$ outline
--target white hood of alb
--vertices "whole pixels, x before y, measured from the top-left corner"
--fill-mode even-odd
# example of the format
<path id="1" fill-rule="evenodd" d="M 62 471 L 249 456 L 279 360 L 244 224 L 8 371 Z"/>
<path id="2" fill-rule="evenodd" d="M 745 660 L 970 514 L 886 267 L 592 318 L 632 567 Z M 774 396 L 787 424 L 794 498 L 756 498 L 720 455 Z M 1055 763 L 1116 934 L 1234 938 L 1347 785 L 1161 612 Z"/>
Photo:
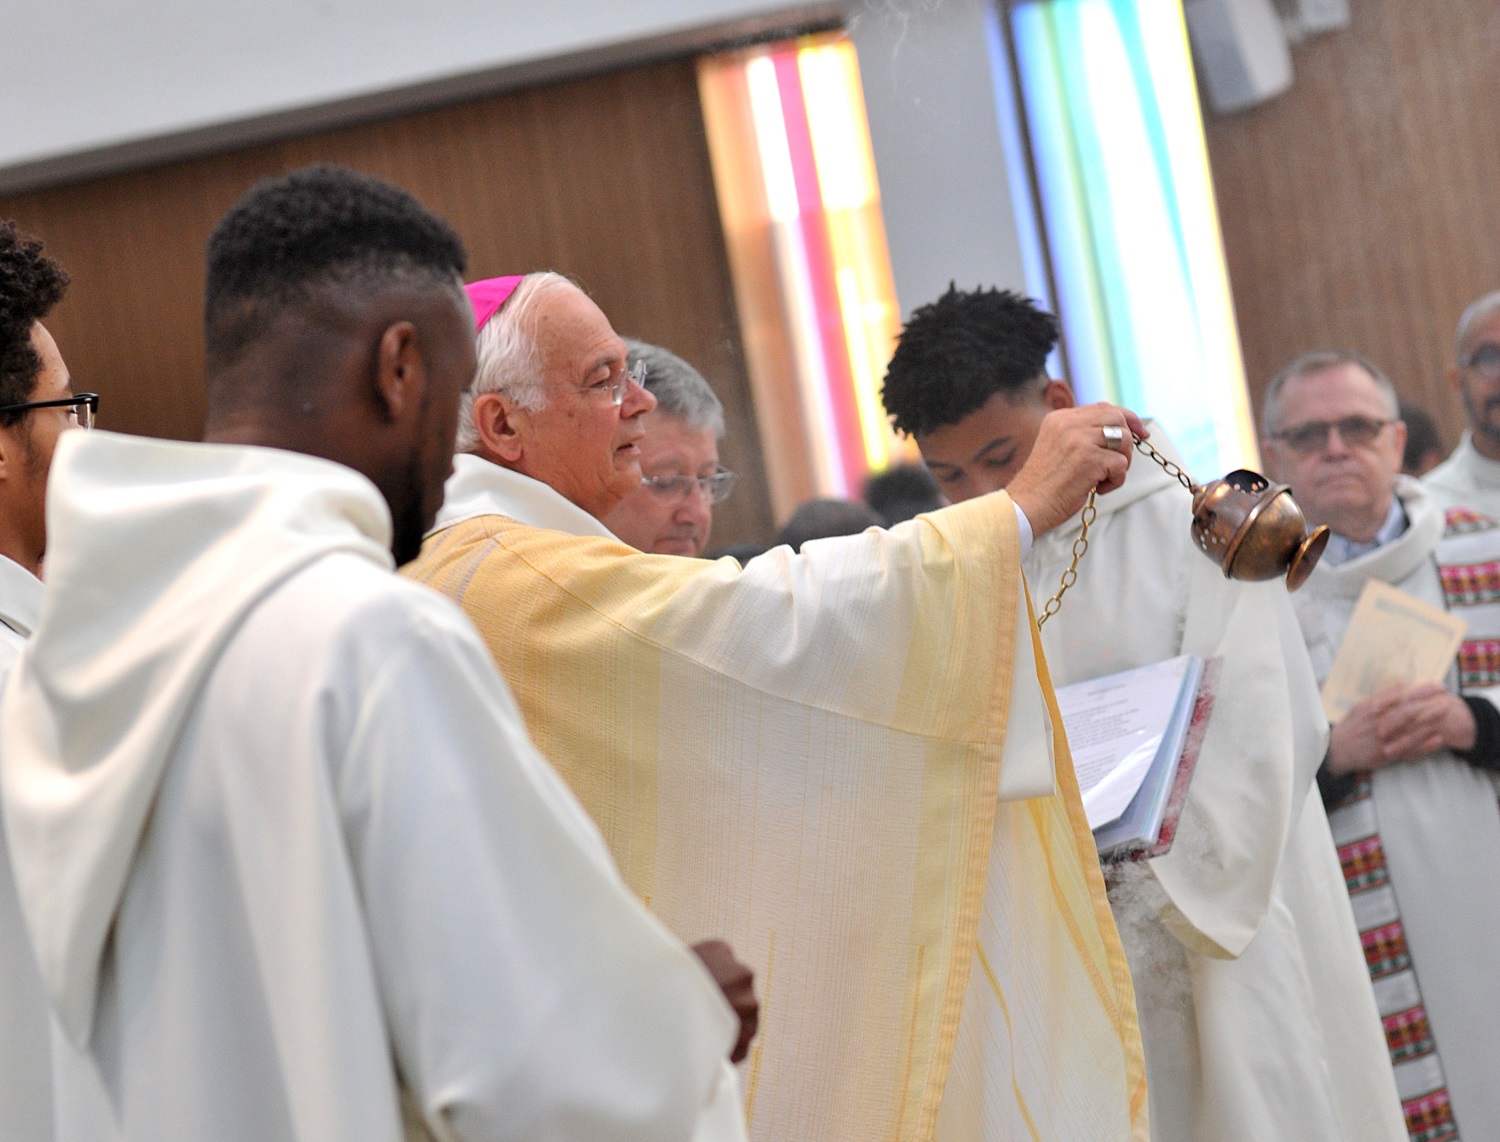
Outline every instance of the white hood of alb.
<path id="1" fill-rule="evenodd" d="M 99 432 L 69 432 L 60 440 L 49 482 L 46 594 L 37 628 L 0 697 L 0 796 L 23 913 L 49 995 L 70 1037 L 85 1043 L 92 1023 L 101 954 L 167 760 L 212 667 L 241 619 L 268 591 L 311 562 L 333 551 L 353 552 L 389 567 L 390 512 L 375 486 L 355 471 L 321 459 L 272 449 L 163 442 Z"/>

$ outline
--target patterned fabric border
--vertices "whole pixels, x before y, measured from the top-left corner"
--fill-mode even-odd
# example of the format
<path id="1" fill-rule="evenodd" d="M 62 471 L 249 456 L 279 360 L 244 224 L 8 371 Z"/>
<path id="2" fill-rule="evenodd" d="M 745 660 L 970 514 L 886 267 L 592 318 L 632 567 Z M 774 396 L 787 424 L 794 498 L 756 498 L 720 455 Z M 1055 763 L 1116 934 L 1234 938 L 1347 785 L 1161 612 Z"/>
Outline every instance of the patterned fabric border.
<path id="1" fill-rule="evenodd" d="M 1496 526 L 1496 520 L 1489 516 L 1463 507 L 1454 507 L 1445 511 L 1445 535 L 1452 536 L 1487 530 Z"/>
<path id="2" fill-rule="evenodd" d="M 1461 688 L 1486 687 L 1500 684 L 1500 640 L 1486 639 L 1476 639 L 1463 642 L 1458 655 Z"/>
<path id="3" fill-rule="evenodd" d="M 1427 1013 L 1423 1004 L 1378 827 L 1371 781 L 1367 774 L 1355 783 L 1347 797 L 1329 808 L 1329 816 L 1385 1034 L 1411 1142 L 1458 1142 L 1459 1135 Z"/>
<path id="4" fill-rule="evenodd" d="M 1445 514 L 1445 536 L 1439 548 L 1439 575 L 1447 606 L 1450 611 L 1491 606 L 1500 602 L 1500 562 L 1486 557 L 1494 553 L 1495 539 L 1482 534 L 1500 527 L 1500 521 L 1466 508 L 1451 508 Z M 1500 685 L 1500 630 L 1496 629 L 1497 614 L 1470 610 L 1463 616 L 1469 624 L 1470 638 L 1462 643 L 1458 655 L 1459 685 L 1461 690 L 1480 689 Z M 1478 543 L 1470 540 L 1480 536 Z"/>
<path id="5" fill-rule="evenodd" d="M 1464 565 L 1443 565 L 1440 569 L 1443 590 L 1451 605 L 1469 606 L 1486 604 L 1500 600 L 1500 562 L 1492 562 Z"/>

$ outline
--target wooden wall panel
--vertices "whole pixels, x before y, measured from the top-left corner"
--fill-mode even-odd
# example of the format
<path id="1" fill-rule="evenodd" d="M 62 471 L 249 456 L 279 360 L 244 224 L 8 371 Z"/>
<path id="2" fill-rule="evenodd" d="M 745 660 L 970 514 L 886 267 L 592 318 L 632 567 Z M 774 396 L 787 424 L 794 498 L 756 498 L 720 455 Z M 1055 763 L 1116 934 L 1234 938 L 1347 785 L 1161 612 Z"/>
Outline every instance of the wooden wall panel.
<path id="1" fill-rule="evenodd" d="M 682 59 L 80 184 L 0 199 L 0 213 L 40 236 L 71 272 L 75 284 L 50 323 L 78 384 L 102 393 L 102 426 L 137 433 L 187 439 L 197 436 L 203 416 L 201 310 L 203 248 L 214 222 L 254 180 L 322 160 L 344 163 L 394 181 L 454 223 L 468 246 L 473 278 L 549 268 L 574 276 L 594 296 L 619 332 L 666 345 L 702 369 L 726 405 L 724 463 L 742 474 L 733 498 L 716 511 L 715 542 L 765 541 L 774 527 L 709 162 L 692 61 Z"/>
<path id="2" fill-rule="evenodd" d="M 1443 380 L 1457 318 L 1471 299 L 1500 286 L 1500 129 L 1500 6 L 1491 0 L 1352 0 L 1352 26 L 1310 40 L 1294 49 L 1295 84 L 1289 92 L 1254 110 L 1207 121 L 1207 137 L 1252 396 L 1256 399 L 1276 370 L 1296 353 L 1320 346 L 1348 347 L 1365 353 L 1388 371 L 1401 393 L 1429 407 L 1453 445 L 1464 419 Z"/>

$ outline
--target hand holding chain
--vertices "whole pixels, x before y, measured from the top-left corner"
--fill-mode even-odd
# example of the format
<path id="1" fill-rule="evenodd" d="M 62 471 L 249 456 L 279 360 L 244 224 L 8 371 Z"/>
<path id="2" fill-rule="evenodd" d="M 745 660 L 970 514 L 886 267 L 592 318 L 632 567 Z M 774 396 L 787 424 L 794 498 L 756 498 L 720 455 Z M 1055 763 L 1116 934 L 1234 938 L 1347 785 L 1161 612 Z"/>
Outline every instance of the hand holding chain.
<path id="1" fill-rule="evenodd" d="M 1222 568 L 1226 578 L 1256 581 L 1274 578 L 1284 572 L 1289 590 L 1297 590 L 1311 574 L 1326 544 L 1330 532 L 1323 525 L 1308 533 L 1304 517 L 1285 486 L 1274 484 L 1254 471 L 1239 469 L 1205 486 L 1197 486 L 1179 466 L 1146 441 L 1131 434 L 1134 445 L 1193 495 L 1193 538 L 1198 548 Z M 1088 549 L 1088 529 L 1097 517 L 1096 492 L 1091 490 L 1081 514 L 1081 532 L 1073 544 L 1071 565 L 1064 571 L 1058 591 L 1049 599 L 1037 620 L 1038 628 L 1060 610 L 1062 597 L 1076 582 L 1079 562 Z M 1115 443 L 1106 429 L 1106 446 Z"/>

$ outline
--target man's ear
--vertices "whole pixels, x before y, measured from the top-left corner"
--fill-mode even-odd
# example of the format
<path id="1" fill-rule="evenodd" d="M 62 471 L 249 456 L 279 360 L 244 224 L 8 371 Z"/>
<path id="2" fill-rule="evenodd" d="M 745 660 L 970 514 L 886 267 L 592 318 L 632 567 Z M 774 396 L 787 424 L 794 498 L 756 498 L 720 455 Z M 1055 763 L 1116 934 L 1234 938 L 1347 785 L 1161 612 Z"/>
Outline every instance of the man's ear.
<path id="1" fill-rule="evenodd" d="M 1076 397 L 1068 383 L 1060 380 L 1049 379 L 1042 392 L 1043 403 L 1049 411 L 1054 411 L 1076 407 Z"/>
<path id="2" fill-rule="evenodd" d="M 8 481 L 14 477 L 23 452 L 22 441 L 18 435 L 26 430 L 26 423 L 24 419 L 11 426 L 0 426 L 0 482 Z"/>
<path id="3" fill-rule="evenodd" d="M 415 326 L 409 321 L 401 321 L 388 326 L 381 335 L 376 349 L 375 378 L 378 399 L 383 406 L 388 420 L 399 423 L 419 414 L 424 402 L 427 374 Z"/>
<path id="4" fill-rule="evenodd" d="M 506 394 L 498 392 L 488 392 L 475 397 L 472 403 L 472 417 L 482 453 L 494 461 L 509 466 L 516 466 L 522 461 L 528 424 L 526 410 L 517 408 Z"/>
<path id="5" fill-rule="evenodd" d="M 1445 378 L 1450 389 L 1456 394 L 1462 397 L 1462 373 L 1460 369 L 1457 365 L 1449 365 L 1445 371 Z"/>

